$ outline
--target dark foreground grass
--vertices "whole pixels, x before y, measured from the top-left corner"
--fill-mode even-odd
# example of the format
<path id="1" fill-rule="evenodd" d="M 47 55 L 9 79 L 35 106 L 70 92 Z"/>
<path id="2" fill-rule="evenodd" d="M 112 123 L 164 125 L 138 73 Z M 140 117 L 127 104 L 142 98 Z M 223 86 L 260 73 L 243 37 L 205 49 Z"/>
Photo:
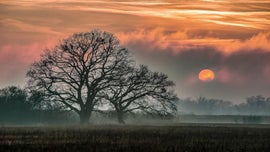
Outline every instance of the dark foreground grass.
<path id="1" fill-rule="evenodd" d="M 47 151 L 51 152 L 56 151 L 72 152 L 81 151 L 111 151 L 140 152 L 144 151 L 151 152 L 163 151 L 196 152 L 217 152 L 221 151 L 232 152 L 270 152 L 270 127 L 230 125 L 188 125 L 166 126 L 137 126 L 99 125 L 97 126 L 90 126 L 78 127 L 74 126 L 66 127 L 2 127 L 0 130 L 0 151 Z"/>

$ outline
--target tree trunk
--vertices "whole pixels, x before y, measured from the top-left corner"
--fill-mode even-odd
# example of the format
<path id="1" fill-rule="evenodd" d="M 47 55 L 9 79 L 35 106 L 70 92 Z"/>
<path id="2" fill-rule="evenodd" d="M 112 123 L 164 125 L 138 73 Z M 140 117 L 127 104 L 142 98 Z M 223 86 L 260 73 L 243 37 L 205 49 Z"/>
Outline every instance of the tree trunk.
<path id="1" fill-rule="evenodd" d="M 124 119 L 124 113 L 121 111 L 117 111 L 117 115 L 118 121 L 120 124 L 125 124 Z"/>
<path id="2" fill-rule="evenodd" d="M 81 111 L 80 115 L 79 113 L 80 119 L 80 124 L 84 124 L 82 125 L 88 124 L 91 114 L 91 112 L 85 111 Z"/>

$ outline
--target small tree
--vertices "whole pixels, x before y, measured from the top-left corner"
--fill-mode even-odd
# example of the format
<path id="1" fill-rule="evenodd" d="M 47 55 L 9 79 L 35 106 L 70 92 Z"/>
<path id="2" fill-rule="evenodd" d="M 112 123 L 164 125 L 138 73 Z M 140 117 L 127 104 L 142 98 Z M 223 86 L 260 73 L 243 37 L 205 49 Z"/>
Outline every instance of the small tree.
<path id="1" fill-rule="evenodd" d="M 119 69 L 130 62 L 128 50 L 122 47 L 121 47 L 117 38 L 112 34 L 104 31 L 94 30 L 93 31 L 84 33 L 77 33 L 61 42 L 54 48 L 50 50 L 46 50 L 39 61 L 33 63 L 27 74 L 29 78 L 28 85 L 33 89 L 43 91 L 47 98 L 49 96 L 51 102 L 59 102 L 69 109 L 74 111 L 79 115 L 81 123 L 88 123 L 91 113 L 95 110 L 95 106 L 100 102 L 103 95 L 103 90 L 110 86 L 110 82 L 116 80 Z"/>
<path id="2" fill-rule="evenodd" d="M 119 71 L 118 78 L 114 81 L 114 85 L 112 85 L 106 89 L 107 95 L 106 93 L 106 98 L 113 106 L 116 112 L 119 123 L 124 123 L 124 114 L 134 111 L 140 111 L 152 114 L 158 114 L 163 116 L 165 115 L 169 115 L 173 113 L 177 110 L 175 104 L 178 98 L 173 92 L 172 88 L 175 84 L 171 81 L 167 79 L 169 78 L 165 74 L 151 71 L 145 66 L 142 65 L 137 68 L 127 66 Z"/>

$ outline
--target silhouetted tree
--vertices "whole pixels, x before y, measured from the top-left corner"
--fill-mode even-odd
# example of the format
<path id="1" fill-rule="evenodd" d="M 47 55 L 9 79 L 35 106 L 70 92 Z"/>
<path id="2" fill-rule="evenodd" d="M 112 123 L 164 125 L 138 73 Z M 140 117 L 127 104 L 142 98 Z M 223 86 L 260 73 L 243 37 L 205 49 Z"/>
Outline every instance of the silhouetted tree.
<path id="1" fill-rule="evenodd" d="M 77 33 L 61 42 L 54 48 L 46 51 L 38 62 L 33 63 L 27 74 L 29 78 L 29 83 L 30 88 L 44 92 L 44 95 L 49 98 L 51 102 L 60 102 L 69 109 L 75 111 L 80 117 L 80 123 L 87 123 L 96 106 L 100 101 L 104 94 L 103 90 L 111 85 L 111 82 L 117 78 L 118 71 L 117 69 L 131 62 L 129 58 L 129 53 L 126 48 L 121 47 L 117 38 L 112 34 L 104 31 L 94 30 L 93 31 L 84 33 Z"/>
<path id="2" fill-rule="evenodd" d="M 29 94 L 28 101 L 34 105 L 33 109 L 44 109 L 44 108 L 47 104 L 48 103 L 44 103 L 45 97 L 43 93 L 39 91 L 33 90 L 31 90 Z"/>
<path id="3" fill-rule="evenodd" d="M 11 87 L 7 87 L 0 90 L 0 117 L 2 121 L 9 121 L 14 122 L 16 121 L 23 120 L 29 116 L 32 111 L 32 109 L 33 105 L 29 102 L 27 100 L 27 93 L 25 90 L 15 86 L 9 86 Z"/>
<path id="4" fill-rule="evenodd" d="M 44 92 L 36 90 L 29 90 L 28 101 L 33 105 L 33 109 L 36 110 L 52 110 L 59 111 L 67 109 L 61 104 L 57 102 L 50 102 L 50 97 L 45 94 Z"/>
<path id="5" fill-rule="evenodd" d="M 128 66 L 126 66 L 122 69 L 120 69 L 117 79 L 114 80 L 114 84 L 109 87 L 105 90 L 106 92 L 106 98 L 113 106 L 116 112 L 119 123 L 124 123 L 124 115 L 133 111 L 140 111 L 152 114 L 157 114 L 162 116 L 171 115 L 177 110 L 175 104 L 178 98 L 173 92 L 172 88 L 175 84 L 171 81 L 167 79 L 169 78 L 165 74 L 151 71 L 145 66 L 142 65 L 137 68 Z"/>

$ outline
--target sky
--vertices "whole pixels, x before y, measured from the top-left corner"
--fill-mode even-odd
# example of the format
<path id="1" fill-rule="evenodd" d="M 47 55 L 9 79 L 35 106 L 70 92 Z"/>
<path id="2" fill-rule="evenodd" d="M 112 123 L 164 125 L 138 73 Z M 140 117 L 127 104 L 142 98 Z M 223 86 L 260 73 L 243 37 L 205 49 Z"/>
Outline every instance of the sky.
<path id="1" fill-rule="evenodd" d="M 164 72 L 176 83 L 175 90 L 180 98 L 190 97 L 195 98 L 201 96 L 226 100 L 236 103 L 244 102 L 246 97 L 257 95 L 270 96 L 270 0 L 147 0 L 139 1 L 103 0 L 90 1 L 86 0 L 0 0 L 0 88 L 12 85 L 24 86 L 27 80 L 25 76 L 30 64 L 39 59 L 41 53 L 47 48 L 52 48 L 61 40 L 77 32 L 85 32 L 95 29 L 101 29 L 115 34 L 119 39 L 122 45 L 130 50 L 138 64 L 146 64 L 154 71 Z M 215 74 L 215 80 L 204 82 L 198 79 L 198 73 L 205 68 L 211 69 Z"/>

